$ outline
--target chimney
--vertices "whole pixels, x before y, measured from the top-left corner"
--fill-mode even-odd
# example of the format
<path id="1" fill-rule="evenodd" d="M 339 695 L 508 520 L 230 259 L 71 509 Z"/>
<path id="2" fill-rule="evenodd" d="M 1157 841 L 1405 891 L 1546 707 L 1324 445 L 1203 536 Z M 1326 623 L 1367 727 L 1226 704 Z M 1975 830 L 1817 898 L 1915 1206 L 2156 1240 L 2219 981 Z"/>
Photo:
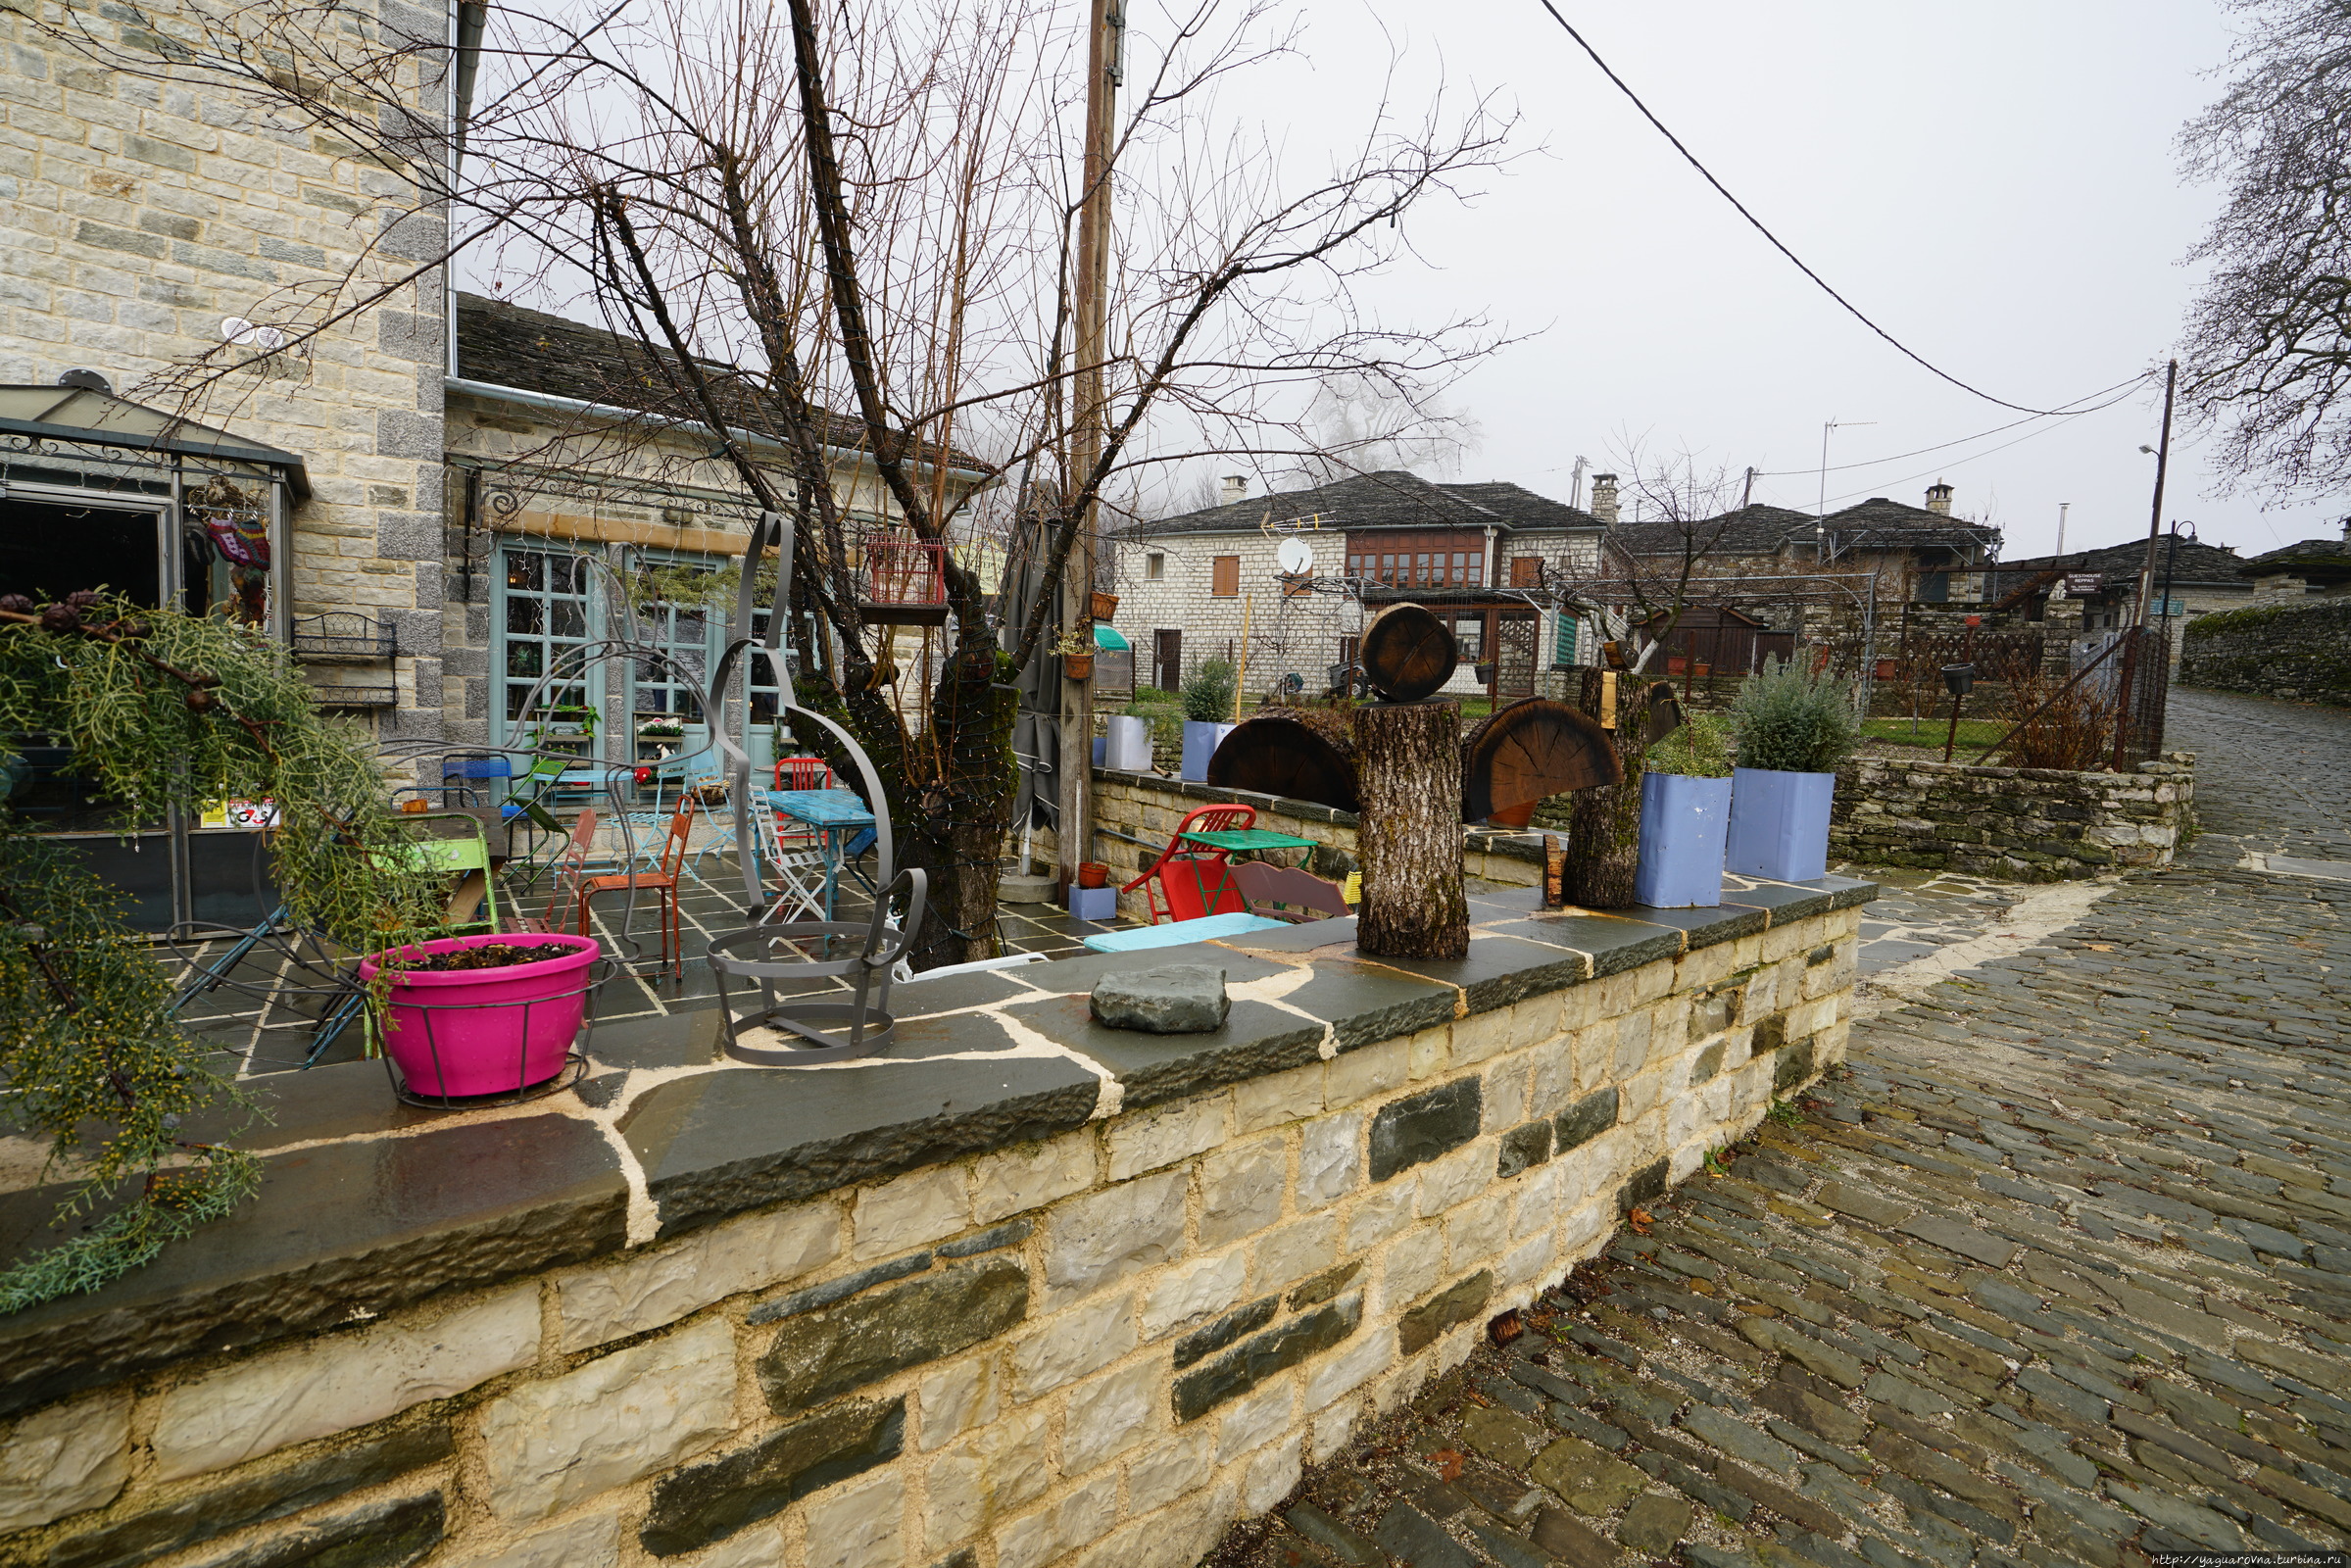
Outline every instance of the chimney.
<path id="1" fill-rule="evenodd" d="M 1231 505 L 1245 500 L 1248 492 L 1248 481 L 1245 476 L 1235 475 L 1225 475 L 1221 481 L 1220 505 Z"/>
<path id="2" fill-rule="evenodd" d="M 1612 473 L 1598 473 L 1593 476 L 1591 511 L 1592 515 L 1605 526 L 1615 527 L 1619 518 L 1619 507 L 1616 475 Z"/>
<path id="3" fill-rule="evenodd" d="M 1926 510 L 1943 515 L 1950 515 L 1953 487 L 1939 480 L 1926 491 Z"/>

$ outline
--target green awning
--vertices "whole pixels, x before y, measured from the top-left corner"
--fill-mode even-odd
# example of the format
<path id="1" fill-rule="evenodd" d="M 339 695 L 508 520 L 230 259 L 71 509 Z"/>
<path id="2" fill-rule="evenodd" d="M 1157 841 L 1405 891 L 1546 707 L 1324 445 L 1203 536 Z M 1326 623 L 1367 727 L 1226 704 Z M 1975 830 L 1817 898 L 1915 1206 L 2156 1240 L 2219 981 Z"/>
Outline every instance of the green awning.
<path id="1" fill-rule="evenodd" d="M 1132 646 L 1123 635 L 1107 623 L 1097 621 L 1094 625 L 1094 638 L 1099 649 L 1114 652 L 1129 652 Z"/>

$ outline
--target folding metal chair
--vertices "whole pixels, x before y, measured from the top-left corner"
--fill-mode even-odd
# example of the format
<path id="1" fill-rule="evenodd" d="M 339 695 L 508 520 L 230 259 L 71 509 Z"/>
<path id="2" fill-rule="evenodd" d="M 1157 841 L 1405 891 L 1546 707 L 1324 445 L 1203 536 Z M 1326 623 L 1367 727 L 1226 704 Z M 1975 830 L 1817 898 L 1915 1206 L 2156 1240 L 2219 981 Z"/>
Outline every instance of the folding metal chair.
<path id="1" fill-rule="evenodd" d="M 1217 913 L 1245 912 L 1241 897 L 1221 875 L 1228 859 L 1226 852 L 1186 845 L 1183 835 L 1189 832 L 1245 829 L 1253 824 L 1255 809 L 1242 805 L 1201 808 L 1187 814 L 1151 865 L 1120 891 L 1147 888 L 1147 902 L 1154 922 L 1190 919 Z M 1205 873 L 1208 867 L 1215 867 L 1219 874 L 1213 893 Z"/>
<path id="2" fill-rule="evenodd" d="M 779 824 L 785 817 L 780 811 L 762 808 L 753 814 L 755 829 L 760 836 L 763 891 L 773 885 L 773 893 L 757 923 L 805 919 L 821 922 L 829 918 L 822 899 L 828 871 L 822 852 L 812 842 L 787 841 Z"/>

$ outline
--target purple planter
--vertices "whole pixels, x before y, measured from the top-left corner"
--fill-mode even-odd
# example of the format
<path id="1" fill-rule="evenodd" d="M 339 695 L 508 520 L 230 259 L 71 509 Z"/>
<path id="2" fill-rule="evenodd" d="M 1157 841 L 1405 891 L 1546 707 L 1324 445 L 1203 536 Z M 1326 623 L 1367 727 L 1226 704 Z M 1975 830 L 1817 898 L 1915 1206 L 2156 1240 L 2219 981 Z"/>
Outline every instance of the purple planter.
<path id="1" fill-rule="evenodd" d="M 1836 774 L 1735 768 L 1726 857 L 1728 871 L 1782 881 L 1807 881 L 1826 875 L 1828 840 Z"/>
<path id="2" fill-rule="evenodd" d="M 1733 781 L 1649 771 L 1643 774 L 1641 823 L 1635 888 L 1636 902 L 1657 907 L 1715 906 L 1721 902 L 1726 841 L 1733 796 Z"/>

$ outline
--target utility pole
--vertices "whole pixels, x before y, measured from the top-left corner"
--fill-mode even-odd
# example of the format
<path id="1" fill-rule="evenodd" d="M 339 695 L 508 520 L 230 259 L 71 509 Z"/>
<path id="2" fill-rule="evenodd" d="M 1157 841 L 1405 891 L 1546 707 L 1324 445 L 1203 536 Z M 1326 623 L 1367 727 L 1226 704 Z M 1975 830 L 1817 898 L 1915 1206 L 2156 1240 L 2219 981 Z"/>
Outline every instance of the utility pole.
<path id="1" fill-rule="evenodd" d="M 2163 416 L 2158 447 L 2149 535 L 2136 599 L 2136 625 L 2144 626 L 2148 619 L 2149 602 L 2162 524 L 2163 502 L 2173 418 L 2177 367 L 2176 358 L 2168 364 Z"/>
<path id="2" fill-rule="evenodd" d="M 1064 506 L 1078 507 L 1077 537 L 1065 564 L 1060 590 L 1060 623 L 1064 631 L 1090 638 L 1099 508 L 1091 497 L 1080 500 L 1103 446 L 1105 418 L 1102 365 L 1106 354 L 1106 302 L 1110 226 L 1110 169 L 1116 89 L 1123 67 L 1123 0 L 1093 0 L 1089 44 L 1083 189 L 1078 224 L 1076 269 L 1073 280 L 1073 416 Z M 1074 886 L 1092 848 L 1092 682 L 1063 677 L 1060 716 L 1059 768 L 1056 781 L 1059 877 L 1064 887 Z"/>
<path id="3" fill-rule="evenodd" d="M 1877 421 L 1839 421 L 1833 418 L 1824 423 L 1818 498 L 1816 505 L 1816 566 L 1826 564 L 1825 516 L 1826 477 L 1828 466 L 1830 435 L 1836 428 L 1873 424 Z"/>
<path id="4" fill-rule="evenodd" d="M 1751 504 L 1753 484 L 1758 474 L 1758 469 L 1750 466 L 1745 469 L 1741 505 L 1741 511 Z"/>

